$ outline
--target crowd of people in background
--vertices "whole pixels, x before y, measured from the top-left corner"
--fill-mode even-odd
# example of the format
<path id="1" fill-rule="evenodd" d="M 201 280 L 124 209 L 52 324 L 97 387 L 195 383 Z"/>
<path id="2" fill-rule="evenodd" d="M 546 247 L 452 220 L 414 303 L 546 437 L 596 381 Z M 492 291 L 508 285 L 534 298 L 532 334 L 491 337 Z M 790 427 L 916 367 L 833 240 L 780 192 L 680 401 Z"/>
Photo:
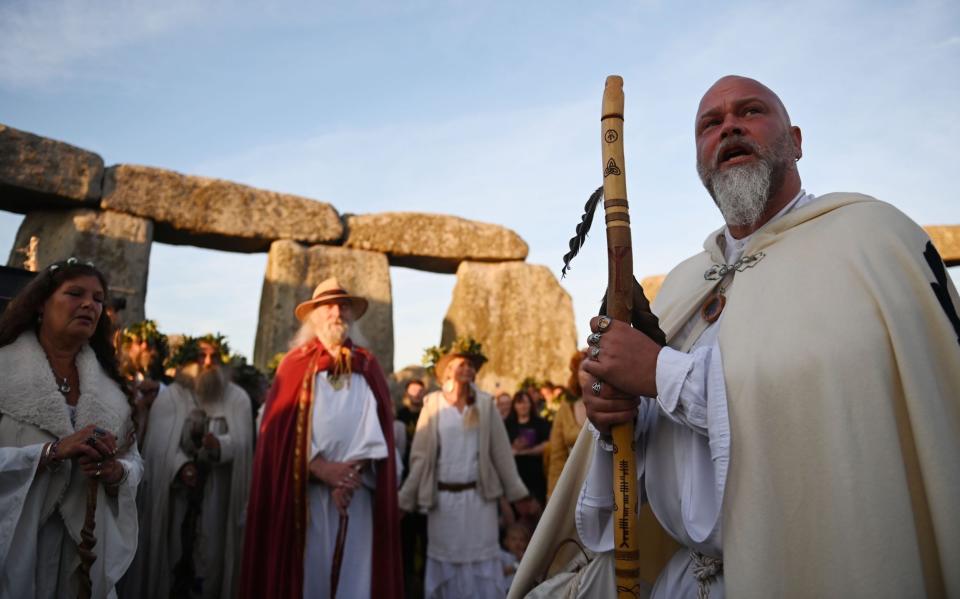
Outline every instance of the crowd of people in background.
<path id="1" fill-rule="evenodd" d="M 5 571 L 3 594 L 40 597 L 68 595 L 86 589 L 95 597 L 221 597 L 248 596 L 257 583 L 244 574 L 244 539 L 258 538 L 246 509 L 265 484 L 261 455 L 254 460 L 255 445 L 276 419 L 282 385 L 276 368 L 291 361 L 279 355 L 263 373 L 232 352 L 222 334 L 165 335 L 151 319 L 117 327 L 118 312 L 107 310 L 107 278 L 92 264 L 71 257 L 42 271 L 0 316 L 0 445 L 0 471 L 12 482 L 0 495 L 12 532 L 0 539 Z M 381 493 L 370 494 L 364 507 L 355 498 L 366 486 L 376 489 L 385 467 L 363 467 L 394 453 L 396 493 L 391 501 L 399 507 L 397 568 L 403 572 L 403 597 L 504 597 L 584 417 L 575 375 L 582 355 L 573 356 L 568 386 L 527 378 L 513 394 L 479 389 L 475 378 L 486 360 L 479 342 L 463 337 L 449 347 L 428 349 L 424 377 L 400 380 L 402 396 L 388 399 L 392 436 L 372 421 L 360 443 L 370 455 L 362 461 L 347 455 L 356 435 L 351 426 L 367 427 L 363 413 L 349 413 L 333 425 L 314 416 L 314 450 L 328 459 L 339 450 L 348 469 L 310 461 L 310 478 L 333 491 L 324 502 L 309 494 L 312 515 L 304 522 L 313 531 L 325 517 L 316 506 L 330 502 L 330 522 L 317 545 L 307 532 L 306 560 L 313 555 L 326 566 L 300 572 L 303 597 L 331 596 L 329 562 L 338 516 L 370 509 Z M 350 323 L 364 312 L 365 300 L 348 294 L 332 279 L 338 294 L 311 299 L 298 314 L 306 329 L 316 322 L 314 344 L 321 348 L 344 346 L 353 363 L 344 371 L 355 377 L 367 369 L 370 389 L 387 389 L 379 366 L 347 338 Z M 344 388 L 336 357 L 325 374 L 327 402 Z M 352 583 L 356 567 L 340 581 L 341 597 L 357 589 L 369 594 L 371 576 L 359 586 Z M 344 326 L 332 341 L 317 315 Z M 36 560 L 16 559 L 24 545 Z M 292 385 L 291 405 L 296 405 L 299 385 Z M 354 513 L 352 536 L 363 525 Z M 323 452 L 317 435 L 326 437 L 330 446 Z M 269 394 L 275 409 L 261 410 Z M 328 441 L 346 430 L 342 444 Z M 268 434 L 264 443 L 275 446 L 278 439 Z"/>

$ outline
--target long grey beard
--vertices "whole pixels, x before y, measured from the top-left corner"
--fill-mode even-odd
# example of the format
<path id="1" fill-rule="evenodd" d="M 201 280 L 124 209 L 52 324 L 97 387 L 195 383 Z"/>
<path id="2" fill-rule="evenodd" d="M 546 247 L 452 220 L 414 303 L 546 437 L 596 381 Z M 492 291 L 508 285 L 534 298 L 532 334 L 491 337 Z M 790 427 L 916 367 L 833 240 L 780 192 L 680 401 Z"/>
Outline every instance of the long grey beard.
<path id="1" fill-rule="evenodd" d="M 316 335 L 324 346 L 329 348 L 342 346 L 350 333 L 351 325 L 345 322 L 340 323 L 331 323 L 317 328 Z"/>
<path id="2" fill-rule="evenodd" d="M 747 226 L 758 222 L 765 211 L 770 195 L 773 169 L 767 160 L 761 160 L 753 164 L 730 168 L 715 173 L 708 184 L 710 191 L 727 224 L 735 226 Z"/>
<path id="3" fill-rule="evenodd" d="M 228 379 L 228 375 L 225 367 L 218 367 L 202 371 L 196 376 L 194 390 L 201 405 L 215 403 L 222 400 Z"/>

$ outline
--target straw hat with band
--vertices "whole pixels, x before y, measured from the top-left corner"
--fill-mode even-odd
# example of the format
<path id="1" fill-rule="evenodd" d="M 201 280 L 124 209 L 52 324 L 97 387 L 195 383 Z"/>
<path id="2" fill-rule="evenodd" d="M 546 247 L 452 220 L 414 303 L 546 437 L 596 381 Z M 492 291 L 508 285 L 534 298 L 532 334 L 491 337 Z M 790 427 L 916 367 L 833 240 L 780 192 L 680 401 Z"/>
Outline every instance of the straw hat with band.
<path id="1" fill-rule="evenodd" d="M 368 307 L 368 301 L 361 297 L 353 295 L 343 288 L 335 277 L 331 277 L 320 283 L 314 291 L 311 299 L 301 303 L 295 309 L 295 315 L 299 321 L 304 321 L 310 312 L 320 305 L 329 303 L 346 301 L 350 303 L 354 320 L 358 320 L 366 311 Z"/>

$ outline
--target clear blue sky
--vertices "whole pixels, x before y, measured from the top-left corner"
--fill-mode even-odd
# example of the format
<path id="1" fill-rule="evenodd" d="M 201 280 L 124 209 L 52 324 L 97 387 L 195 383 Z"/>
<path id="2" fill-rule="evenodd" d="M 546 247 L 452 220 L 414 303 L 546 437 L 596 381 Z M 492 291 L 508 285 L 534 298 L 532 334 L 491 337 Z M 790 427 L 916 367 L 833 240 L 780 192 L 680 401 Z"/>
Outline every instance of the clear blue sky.
<path id="1" fill-rule="evenodd" d="M 960 162 L 960 2 L 867 2 L 334 2 L 6 0 L 0 6 L 0 122 L 97 151 L 108 163 L 137 163 L 232 180 L 327 201 L 343 213 L 409 210 L 440 212 L 504 225 L 518 231 L 530 245 L 530 262 L 549 265 L 556 273 L 585 198 L 600 182 L 598 115 L 604 77 L 615 72 L 625 77 L 627 170 L 634 225 L 635 267 L 638 275 L 662 273 L 696 250 L 721 218 L 695 176 L 691 121 L 700 96 L 715 79 L 730 72 L 758 78 L 779 93 L 804 135 L 804 156 L 798 167 L 809 192 L 861 191 L 893 203 L 921 224 L 960 224 L 960 203 L 953 177 Z M 154 244 L 146 312 L 168 331 L 223 330 L 241 352 L 252 354 L 265 254 L 232 254 Z M 455 277 L 394 268 L 393 278 L 397 368 L 418 361 L 423 347 L 437 343 Z M 595 234 L 563 285 L 572 295 L 581 336 L 605 285 L 603 235 Z M 9 251 L 21 216 L 0 212 L 0 251 Z"/>

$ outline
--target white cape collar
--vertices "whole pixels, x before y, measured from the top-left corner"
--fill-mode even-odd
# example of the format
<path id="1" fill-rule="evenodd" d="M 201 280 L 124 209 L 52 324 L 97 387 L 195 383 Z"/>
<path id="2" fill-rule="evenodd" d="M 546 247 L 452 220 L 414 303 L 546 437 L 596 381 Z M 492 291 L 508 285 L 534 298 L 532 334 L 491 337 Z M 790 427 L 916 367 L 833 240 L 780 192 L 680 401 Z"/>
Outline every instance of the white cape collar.
<path id="1" fill-rule="evenodd" d="M 0 349 L 0 412 L 40 428 L 58 437 L 62 437 L 75 432 L 64 397 L 60 392 L 46 356 L 34 333 L 29 330 L 19 336 L 13 343 Z M 76 430 L 93 424 L 112 432 L 121 442 L 129 428 L 131 411 L 127 398 L 116 383 L 103 371 L 91 347 L 85 344 L 76 359 L 80 385 L 80 395 L 76 408 Z"/>

